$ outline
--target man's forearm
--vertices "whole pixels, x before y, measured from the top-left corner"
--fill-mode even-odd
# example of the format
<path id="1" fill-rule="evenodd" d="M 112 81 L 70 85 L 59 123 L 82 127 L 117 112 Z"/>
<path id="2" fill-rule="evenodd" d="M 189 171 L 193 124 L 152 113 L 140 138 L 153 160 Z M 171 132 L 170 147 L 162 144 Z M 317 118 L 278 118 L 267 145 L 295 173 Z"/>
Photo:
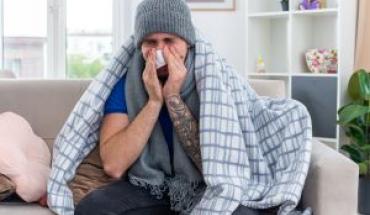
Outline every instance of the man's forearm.
<path id="1" fill-rule="evenodd" d="M 200 148 L 198 123 L 197 122 L 192 115 L 189 109 L 186 105 L 181 99 L 180 95 L 170 95 L 165 98 L 166 105 L 177 134 L 182 145 L 187 153 L 193 161 L 198 169 L 202 172 L 201 152 Z"/>
<path id="2" fill-rule="evenodd" d="M 161 105 L 149 101 L 144 107 L 141 111 L 131 123 L 126 127 L 118 132 L 107 140 L 104 145 L 101 149 L 101 156 L 104 164 L 104 168 L 108 174 L 116 178 L 120 178 L 127 170 L 136 160 L 139 156 L 147 143 L 153 129 L 160 113 Z"/>

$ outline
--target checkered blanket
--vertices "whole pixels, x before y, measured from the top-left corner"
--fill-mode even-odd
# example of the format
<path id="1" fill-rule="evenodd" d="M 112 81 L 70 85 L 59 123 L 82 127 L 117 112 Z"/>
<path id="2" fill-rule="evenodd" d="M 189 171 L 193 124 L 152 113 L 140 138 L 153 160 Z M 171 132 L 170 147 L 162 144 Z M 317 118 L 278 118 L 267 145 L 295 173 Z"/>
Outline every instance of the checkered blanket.
<path id="1" fill-rule="evenodd" d="M 195 56 L 195 69 L 196 85 L 200 100 L 200 111 L 199 126 L 202 161 L 204 179 L 207 187 L 201 200 L 195 207 L 191 214 L 231 214 L 240 204 L 253 208 L 267 208 L 280 205 L 278 215 L 297 214 L 312 214 L 309 207 L 303 212 L 299 212 L 295 209 L 300 199 L 310 161 L 312 136 L 311 119 L 306 107 L 301 103 L 293 99 L 264 97 L 258 96 L 245 79 L 243 78 L 214 51 L 210 43 L 206 42 L 198 29 L 196 33 L 197 38 Z M 76 169 L 84 158 L 97 145 L 99 128 L 103 115 L 104 104 L 114 85 L 126 72 L 128 63 L 135 49 L 132 35 L 114 57 L 111 64 L 93 80 L 76 105 L 56 138 L 54 146 L 52 169 L 48 185 L 48 205 L 56 214 L 72 215 L 74 210 L 72 193 L 66 184 L 74 178 Z"/>

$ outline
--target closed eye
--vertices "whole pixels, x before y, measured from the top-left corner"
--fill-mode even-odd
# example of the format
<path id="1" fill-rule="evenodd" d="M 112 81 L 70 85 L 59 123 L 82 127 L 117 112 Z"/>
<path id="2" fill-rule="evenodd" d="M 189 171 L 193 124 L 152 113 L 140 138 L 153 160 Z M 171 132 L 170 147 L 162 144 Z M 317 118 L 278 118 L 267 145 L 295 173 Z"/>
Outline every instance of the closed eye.
<path id="1" fill-rule="evenodd" d="M 166 38 L 164 39 L 165 43 L 173 43 L 174 41 L 174 39 L 172 38 Z"/>
<path id="2" fill-rule="evenodd" d="M 156 44 L 156 41 L 154 40 L 146 40 L 145 43 L 153 45 L 154 44 Z"/>

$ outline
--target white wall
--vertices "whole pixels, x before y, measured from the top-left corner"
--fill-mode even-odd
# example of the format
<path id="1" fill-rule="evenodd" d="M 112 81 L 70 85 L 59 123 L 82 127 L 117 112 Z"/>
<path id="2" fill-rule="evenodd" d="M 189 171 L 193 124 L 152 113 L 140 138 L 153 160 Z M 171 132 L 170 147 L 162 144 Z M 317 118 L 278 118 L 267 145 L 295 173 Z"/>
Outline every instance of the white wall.
<path id="1" fill-rule="evenodd" d="M 223 57 L 227 59 L 227 62 L 239 72 L 244 74 L 245 62 L 246 57 L 245 52 L 246 42 L 247 40 L 245 30 L 245 0 L 236 0 L 236 11 L 192 11 L 192 17 L 194 24 L 213 45 L 215 51 Z M 136 8 L 140 1 L 134 0 L 127 8 L 133 12 L 131 19 L 134 20 L 134 15 Z M 129 21 L 125 23 L 131 29 L 133 29 L 132 23 Z"/>
<path id="2" fill-rule="evenodd" d="M 206 37 L 213 45 L 214 49 L 218 53 L 223 57 L 226 58 L 228 63 L 232 66 L 239 72 L 243 74 L 245 73 L 245 50 L 247 38 L 246 39 L 245 22 L 245 17 L 246 13 L 245 6 L 245 0 L 236 0 L 236 11 L 214 11 L 210 12 L 202 11 L 192 11 L 192 16 L 194 24 Z"/>

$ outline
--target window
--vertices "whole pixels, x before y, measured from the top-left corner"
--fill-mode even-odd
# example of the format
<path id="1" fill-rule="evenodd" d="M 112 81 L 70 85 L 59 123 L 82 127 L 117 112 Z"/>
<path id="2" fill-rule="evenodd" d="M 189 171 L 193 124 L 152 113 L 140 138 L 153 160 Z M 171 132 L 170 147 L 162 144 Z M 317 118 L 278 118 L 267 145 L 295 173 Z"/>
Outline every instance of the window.
<path id="1" fill-rule="evenodd" d="M 3 19 L 4 26 L 3 27 L 3 49 L 4 72 L 3 76 L 25 78 L 43 78 L 46 71 L 47 55 L 46 49 L 47 51 L 47 0 L 35 0 L 31 1 L 27 0 L 3 0 L 3 8 L 4 12 Z"/>
<path id="2" fill-rule="evenodd" d="M 89 78 L 93 77 L 107 65 L 112 53 L 112 0 L 68 0 L 67 5 L 67 77 L 72 78 Z M 81 10 L 88 5 L 88 10 Z"/>
<path id="3" fill-rule="evenodd" d="M 69 78 L 73 79 L 86 78 L 91 79 L 108 64 L 113 52 L 119 48 L 132 30 L 132 10 L 135 0 L 20 0 L 0 0 L 0 78 L 15 78 L 22 79 L 35 78 L 39 79 L 43 78 L 60 79 Z"/>

